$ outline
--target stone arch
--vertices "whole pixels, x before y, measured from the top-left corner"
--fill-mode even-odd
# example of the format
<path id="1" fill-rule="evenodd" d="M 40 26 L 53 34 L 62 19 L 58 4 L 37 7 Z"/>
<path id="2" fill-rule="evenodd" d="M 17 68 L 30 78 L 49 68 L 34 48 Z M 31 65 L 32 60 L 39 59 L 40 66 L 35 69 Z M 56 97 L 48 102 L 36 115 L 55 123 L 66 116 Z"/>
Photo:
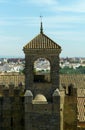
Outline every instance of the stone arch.
<path id="1" fill-rule="evenodd" d="M 47 58 L 43 57 L 39 57 L 38 59 L 34 61 L 33 65 L 34 71 L 34 76 L 33 74 L 34 80 L 34 82 L 51 82 L 51 67 L 50 62 Z"/>
<path id="2" fill-rule="evenodd" d="M 50 55 L 43 54 L 45 53 L 43 52 L 42 54 L 36 55 L 34 57 L 33 56 L 31 61 L 33 65 L 34 61 L 35 61 L 40 58 L 44 58 L 48 60 L 50 63 L 51 64 L 52 64 L 52 60 Z"/>

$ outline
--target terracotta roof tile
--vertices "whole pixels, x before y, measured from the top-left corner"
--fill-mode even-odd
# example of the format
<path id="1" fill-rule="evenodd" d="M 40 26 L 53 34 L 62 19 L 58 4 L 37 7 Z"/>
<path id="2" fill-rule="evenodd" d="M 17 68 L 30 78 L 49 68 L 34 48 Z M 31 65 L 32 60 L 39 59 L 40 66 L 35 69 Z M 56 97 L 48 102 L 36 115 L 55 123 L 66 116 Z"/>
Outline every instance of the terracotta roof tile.
<path id="1" fill-rule="evenodd" d="M 24 46 L 24 49 L 45 49 L 43 48 L 48 49 L 61 49 L 61 47 L 47 36 L 45 34 L 41 33 L 38 35 L 28 43 Z"/>

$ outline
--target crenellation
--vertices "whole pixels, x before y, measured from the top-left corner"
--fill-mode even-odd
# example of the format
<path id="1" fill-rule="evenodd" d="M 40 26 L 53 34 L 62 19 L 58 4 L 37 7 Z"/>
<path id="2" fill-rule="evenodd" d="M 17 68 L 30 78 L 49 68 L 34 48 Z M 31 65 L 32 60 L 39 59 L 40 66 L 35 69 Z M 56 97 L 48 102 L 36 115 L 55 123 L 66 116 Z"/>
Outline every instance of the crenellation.
<path id="1" fill-rule="evenodd" d="M 3 89 L 5 86 L 2 82 L 0 85 L 0 95 L 2 95 L 3 91 Z"/>
<path id="2" fill-rule="evenodd" d="M 4 87 L 3 90 L 3 95 L 4 97 L 8 97 L 9 95 L 9 90 L 8 85 Z"/>
<path id="3" fill-rule="evenodd" d="M 8 84 L 10 85 L 7 84 L 5 85 L 0 85 L 1 89 L 0 94 L 1 97 L 6 97 L 11 96 L 9 97 L 14 96 L 21 96 L 22 95 L 23 97 L 24 93 L 24 86 L 19 87 L 21 86 L 16 86 L 13 84 Z"/>
<path id="4" fill-rule="evenodd" d="M 9 84 L 9 95 L 12 96 L 14 95 L 14 89 L 15 85 L 13 84 Z"/>

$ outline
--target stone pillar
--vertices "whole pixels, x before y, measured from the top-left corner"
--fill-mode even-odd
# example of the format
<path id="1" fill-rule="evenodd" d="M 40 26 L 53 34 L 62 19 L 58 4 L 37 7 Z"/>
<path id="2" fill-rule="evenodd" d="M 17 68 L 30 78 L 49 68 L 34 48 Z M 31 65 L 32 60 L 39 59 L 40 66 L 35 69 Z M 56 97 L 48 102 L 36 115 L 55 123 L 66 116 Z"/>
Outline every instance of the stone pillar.
<path id="1" fill-rule="evenodd" d="M 59 89 L 56 89 L 53 94 L 53 102 L 54 104 L 58 104 L 59 106 L 60 102 L 60 94 Z"/>
<path id="2" fill-rule="evenodd" d="M 14 95 L 15 97 L 19 97 L 20 95 L 20 90 L 17 86 L 14 90 Z"/>
<path id="3" fill-rule="evenodd" d="M 23 124 L 22 120 L 23 118 L 22 113 L 23 115 L 23 109 L 22 111 L 23 107 L 22 109 L 22 103 L 20 95 L 20 90 L 17 86 L 15 89 L 14 87 L 14 97 L 13 101 L 14 99 L 12 109 L 13 114 L 12 112 L 11 122 L 12 126 L 15 130 L 22 130 L 20 129 L 24 126 L 21 124 Z"/>
<path id="4" fill-rule="evenodd" d="M 3 129 L 9 130 L 8 129 L 10 130 L 11 128 L 10 121 L 11 123 L 11 103 L 9 95 L 9 88 L 5 87 L 3 91 L 3 116 L 2 114 L 3 118 Z"/>
<path id="5" fill-rule="evenodd" d="M 51 71 L 51 76 L 53 88 L 54 91 L 56 88 L 59 88 L 59 56 L 57 54 L 55 57 L 55 55 L 51 57 L 53 61 L 52 60 Z"/>
<path id="6" fill-rule="evenodd" d="M 0 95 L 0 130 L 2 130 L 2 128 L 3 124 L 2 126 L 3 120 L 3 96 Z"/>
<path id="7" fill-rule="evenodd" d="M 2 95 L 3 91 L 3 90 L 5 86 L 2 82 L 0 85 L 0 95 Z"/>
<path id="8" fill-rule="evenodd" d="M 29 103 L 32 103 L 33 97 L 33 95 L 31 91 L 30 90 L 26 90 L 24 97 L 25 95 L 25 105 Z"/>
<path id="9" fill-rule="evenodd" d="M 31 88 L 33 84 L 33 70 L 32 57 L 31 55 L 26 55 L 25 58 L 25 88 L 26 90 Z"/>
<path id="10" fill-rule="evenodd" d="M 63 90 L 60 90 L 60 119 L 61 123 L 60 126 L 60 130 L 64 130 L 63 129 L 64 123 L 63 125 L 64 119 L 63 113 L 64 111 L 64 103 L 65 93 L 65 89 L 61 89 Z"/>
<path id="11" fill-rule="evenodd" d="M 65 95 L 65 96 L 64 100 L 65 98 L 64 103 L 64 113 L 63 111 L 64 115 L 64 130 L 69 130 L 67 129 L 72 130 L 77 130 L 77 93 L 76 90 L 78 89 L 73 87 L 73 93 L 69 95 Z"/>
<path id="12" fill-rule="evenodd" d="M 9 95 L 12 96 L 14 95 L 14 85 L 15 84 L 11 83 L 9 85 Z"/>
<path id="13" fill-rule="evenodd" d="M 4 97 L 8 97 L 9 95 L 9 88 L 7 87 L 6 86 L 3 90 L 3 95 Z"/>
<path id="14" fill-rule="evenodd" d="M 31 130 L 31 126 L 32 122 L 30 122 L 30 113 L 32 110 L 32 105 L 33 95 L 31 91 L 30 90 L 26 90 L 24 97 L 24 101 L 25 111 L 25 130 Z"/>
<path id="15" fill-rule="evenodd" d="M 53 94 L 53 112 L 54 114 L 57 118 L 57 120 L 55 120 L 57 124 L 57 130 L 60 130 L 60 123 L 61 125 L 60 118 L 60 94 L 59 89 L 56 89 Z"/>

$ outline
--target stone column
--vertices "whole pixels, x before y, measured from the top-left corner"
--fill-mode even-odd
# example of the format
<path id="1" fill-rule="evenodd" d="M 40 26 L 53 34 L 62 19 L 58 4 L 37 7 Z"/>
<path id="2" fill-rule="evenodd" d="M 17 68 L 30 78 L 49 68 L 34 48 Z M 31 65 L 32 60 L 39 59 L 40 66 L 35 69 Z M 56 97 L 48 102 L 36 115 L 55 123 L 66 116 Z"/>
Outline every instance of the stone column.
<path id="1" fill-rule="evenodd" d="M 52 62 L 51 71 L 52 85 L 55 91 L 56 88 L 59 88 L 59 56 L 54 56 L 56 55 L 52 56 L 52 60 L 54 60 Z"/>
<path id="2" fill-rule="evenodd" d="M 32 105 L 33 95 L 31 91 L 30 90 L 26 90 L 24 97 L 24 101 L 25 111 L 25 130 L 33 130 L 31 129 L 31 125 L 32 123 L 30 121 L 30 113 L 32 110 Z"/>
<path id="3" fill-rule="evenodd" d="M 26 61 L 25 66 L 25 88 L 26 90 L 31 88 L 33 84 L 33 70 L 32 57 L 30 55 L 26 55 L 26 58 L 25 63 Z"/>
<path id="4" fill-rule="evenodd" d="M 60 124 L 61 126 L 60 117 L 60 94 L 59 89 L 56 89 L 53 94 L 53 113 L 55 114 L 56 118 L 55 122 L 57 123 L 57 130 L 60 130 Z"/>

